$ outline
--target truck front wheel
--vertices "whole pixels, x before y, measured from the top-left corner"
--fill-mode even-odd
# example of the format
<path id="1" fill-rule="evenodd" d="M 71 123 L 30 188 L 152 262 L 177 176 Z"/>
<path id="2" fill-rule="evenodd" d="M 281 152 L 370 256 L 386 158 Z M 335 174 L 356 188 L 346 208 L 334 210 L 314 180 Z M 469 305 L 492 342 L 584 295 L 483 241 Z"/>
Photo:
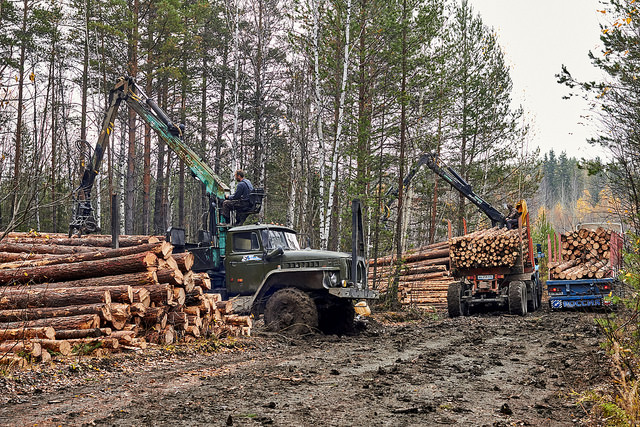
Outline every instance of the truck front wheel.
<path id="1" fill-rule="evenodd" d="M 275 331 L 280 331 L 292 335 L 299 335 L 314 331 L 318 326 L 318 314 L 316 306 L 313 300 L 307 293 L 295 288 L 285 288 L 277 291 L 269 298 L 265 306 L 264 317 L 265 323 L 268 328 Z"/>
<path id="2" fill-rule="evenodd" d="M 508 293 L 508 303 L 509 313 L 518 315 L 523 316 L 527 313 L 527 293 L 526 286 L 523 282 L 519 281 L 509 282 Z"/>
<path id="3" fill-rule="evenodd" d="M 468 302 L 464 301 L 462 297 L 464 289 L 462 282 L 455 282 L 450 284 L 448 288 L 447 299 L 448 311 L 449 317 L 468 316 L 469 314 L 469 306 Z"/>

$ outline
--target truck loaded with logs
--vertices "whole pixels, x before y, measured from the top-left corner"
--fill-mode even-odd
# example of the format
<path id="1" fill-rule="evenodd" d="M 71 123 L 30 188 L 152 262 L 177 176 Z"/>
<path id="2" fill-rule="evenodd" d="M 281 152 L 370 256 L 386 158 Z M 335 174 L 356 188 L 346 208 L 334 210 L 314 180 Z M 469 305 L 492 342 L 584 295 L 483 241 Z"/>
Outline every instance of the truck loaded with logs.
<path id="1" fill-rule="evenodd" d="M 353 299 L 377 299 L 377 292 L 368 289 L 365 259 L 361 208 L 358 200 L 352 202 L 352 254 L 347 253 L 301 249 L 294 230 L 283 226 L 260 224 L 236 226 L 222 222 L 221 205 L 231 190 L 214 172 L 182 139 L 184 125 L 175 125 L 150 97 L 146 95 L 132 78 L 121 78 L 110 92 L 110 102 L 97 143 L 74 197 L 74 214 L 70 224 L 69 235 L 95 233 L 98 229 L 91 200 L 93 185 L 109 143 L 109 139 L 119 106 L 123 101 L 144 120 L 190 169 L 194 177 L 203 183 L 209 197 L 208 230 L 198 231 L 198 243 L 187 243 L 184 229 L 170 228 L 167 233 L 167 241 L 172 245 L 174 254 L 187 251 L 194 255 L 193 271 L 207 273 L 212 283 L 212 293 L 243 301 L 248 311 L 255 316 L 264 315 L 265 322 L 270 328 L 295 332 L 318 328 L 328 332 L 340 332 L 350 327 L 354 317 Z M 250 195 L 251 207 L 248 214 L 260 213 L 264 191 L 256 188 Z"/>
<path id="2" fill-rule="evenodd" d="M 549 236 L 548 247 L 553 249 L 549 257 L 549 278 L 546 283 L 551 309 L 609 306 L 611 302 L 609 295 L 618 295 L 622 289 L 618 277 L 619 271 L 622 265 L 622 253 L 623 241 L 620 234 L 606 226 L 591 227 L 587 225 L 583 225 L 572 231 L 553 236 L 553 242 Z"/>
<path id="3" fill-rule="evenodd" d="M 429 153 L 421 156 L 418 165 L 425 164 L 489 217 L 493 228 L 479 231 L 450 239 L 449 252 L 452 276 L 456 279 L 448 286 L 447 299 L 448 312 L 451 317 L 468 315 L 472 307 L 495 305 L 506 307 L 510 313 L 520 315 L 539 309 L 542 296 L 542 287 L 539 277 L 537 264 L 538 252 L 534 252 L 529 217 L 526 203 L 523 199 L 516 204 L 517 212 L 508 218 L 475 193 L 470 185 L 454 170 L 442 162 L 437 155 Z"/>

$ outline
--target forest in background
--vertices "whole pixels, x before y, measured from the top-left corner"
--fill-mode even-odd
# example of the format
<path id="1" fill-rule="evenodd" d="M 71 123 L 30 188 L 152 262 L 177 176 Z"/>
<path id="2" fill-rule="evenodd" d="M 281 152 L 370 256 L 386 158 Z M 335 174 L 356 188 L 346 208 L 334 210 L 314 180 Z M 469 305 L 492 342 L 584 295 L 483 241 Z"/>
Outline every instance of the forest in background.
<path id="1" fill-rule="evenodd" d="M 494 31 L 486 26 L 466 1 L 408 0 L 390 2 L 378 0 L 64 0 L 0 0 L 0 228 L 66 232 L 70 215 L 70 196 L 95 143 L 110 89 L 120 76 L 129 75 L 175 120 L 186 124 L 185 141 L 229 183 L 234 169 L 244 168 L 249 179 L 267 191 L 261 220 L 292 225 L 315 247 L 344 248 L 349 244 L 351 198 L 364 200 L 369 246 L 373 255 L 446 238 L 446 218 L 460 234 L 464 217 L 473 228 L 488 224 L 476 208 L 429 173 L 420 173 L 406 193 L 402 187 L 386 228 L 380 222 L 383 194 L 391 187 L 399 187 L 405 173 L 423 152 L 436 152 L 484 197 L 497 206 L 534 195 L 539 181 L 537 153 L 528 150 L 527 125 L 521 108 L 512 106 L 510 75 Z M 97 202 L 103 232 L 109 233 L 110 194 L 117 193 L 121 204 L 121 230 L 127 234 L 163 233 L 169 225 L 185 227 L 191 237 L 202 227 L 206 204 L 202 190 L 171 151 L 127 108 L 121 110 L 97 184 Z"/>

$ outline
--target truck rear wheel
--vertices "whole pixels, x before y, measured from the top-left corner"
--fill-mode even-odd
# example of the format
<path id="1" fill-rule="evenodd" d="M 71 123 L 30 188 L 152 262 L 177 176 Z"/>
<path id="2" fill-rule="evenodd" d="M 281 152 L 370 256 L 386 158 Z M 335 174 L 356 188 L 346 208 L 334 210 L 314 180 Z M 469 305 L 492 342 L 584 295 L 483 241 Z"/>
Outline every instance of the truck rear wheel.
<path id="1" fill-rule="evenodd" d="M 469 314 L 469 304 L 462 299 L 464 288 L 461 282 L 454 282 L 449 285 L 448 290 L 447 297 L 447 301 L 449 317 L 468 316 Z"/>
<path id="2" fill-rule="evenodd" d="M 508 303 L 509 313 L 518 315 L 523 316 L 527 313 L 527 295 L 526 286 L 524 282 L 518 281 L 514 281 L 509 283 L 508 294 Z"/>
<path id="3" fill-rule="evenodd" d="M 318 326 L 318 312 L 315 304 L 313 300 L 307 293 L 295 288 L 285 288 L 277 291 L 269 298 L 265 306 L 264 317 L 265 323 L 268 328 L 275 331 L 280 331 L 292 335 L 298 335 L 314 331 Z"/>

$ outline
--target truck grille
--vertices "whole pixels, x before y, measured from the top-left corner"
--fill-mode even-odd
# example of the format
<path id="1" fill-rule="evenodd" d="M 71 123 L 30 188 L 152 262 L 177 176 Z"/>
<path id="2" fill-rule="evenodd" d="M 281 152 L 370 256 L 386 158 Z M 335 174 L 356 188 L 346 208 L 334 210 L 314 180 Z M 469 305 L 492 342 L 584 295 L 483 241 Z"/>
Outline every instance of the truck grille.
<path id="1" fill-rule="evenodd" d="M 321 267 L 321 261 L 297 261 L 295 262 L 285 262 L 283 265 L 284 268 L 308 268 Z"/>

